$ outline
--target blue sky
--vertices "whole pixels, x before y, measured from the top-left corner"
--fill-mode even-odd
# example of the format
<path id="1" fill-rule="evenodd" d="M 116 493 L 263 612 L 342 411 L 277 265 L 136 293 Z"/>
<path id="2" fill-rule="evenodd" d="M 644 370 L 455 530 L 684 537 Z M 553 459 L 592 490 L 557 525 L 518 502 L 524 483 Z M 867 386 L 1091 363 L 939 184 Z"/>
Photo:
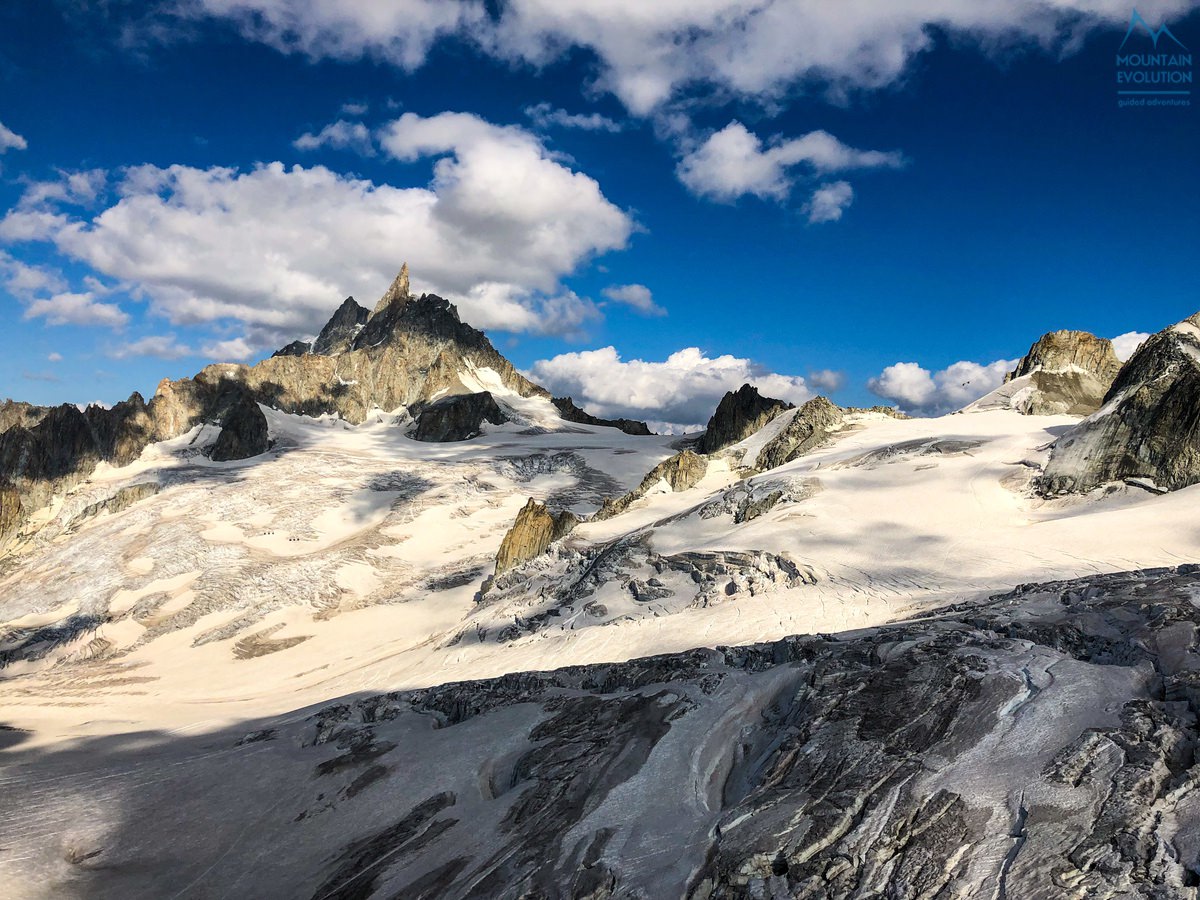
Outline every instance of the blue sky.
<path id="1" fill-rule="evenodd" d="M 0 304 L 0 394 L 40 402 L 110 402 L 217 361 L 254 361 L 292 338 L 313 333 L 347 293 L 371 306 L 406 259 L 417 287 L 445 294 L 522 369 L 601 414 L 632 414 L 678 427 L 705 419 L 722 392 L 747 380 L 793 401 L 824 392 L 843 404 L 896 403 L 917 413 L 947 410 L 986 390 L 1041 332 L 1071 326 L 1109 337 L 1154 331 L 1200 309 L 1195 249 L 1200 243 L 1200 121 L 1196 107 L 1118 108 L 1114 59 L 1132 8 L 1109 0 L 827 5 L 828 11 L 803 2 L 522 0 L 484 5 L 432 0 L 361 3 L 200 0 L 102 5 L 15 0 L 0 12 Z M 1189 46 L 1200 45 L 1200 4 L 1181 0 L 1138 7 Z"/>

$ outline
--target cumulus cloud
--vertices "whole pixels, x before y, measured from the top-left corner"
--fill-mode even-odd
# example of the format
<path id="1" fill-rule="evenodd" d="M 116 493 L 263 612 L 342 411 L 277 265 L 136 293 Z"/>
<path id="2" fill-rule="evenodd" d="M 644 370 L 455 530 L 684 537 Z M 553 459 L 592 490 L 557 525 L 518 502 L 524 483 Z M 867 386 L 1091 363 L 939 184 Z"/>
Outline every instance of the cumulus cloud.
<path id="1" fill-rule="evenodd" d="M 98 213 L 64 209 L 52 188 L 41 188 L 36 200 L 21 204 L 0 221 L 0 239 L 51 241 L 60 253 L 126 285 L 175 325 L 191 325 L 232 320 L 244 324 L 247 339 L 258 346 L 318 331 L 340 298 L 352 293 L 369 304 L 385 290 L 403 260 L 413 269 L 414 288 L 435 291 L 459 303 L 465 318 L 477 327 L 571 335 L 597 314 L 595 306 L 563 289 L 561 279 L 595 255 L 625 247 L 635 223 L 605 197 L 596 181 L 555 158 L 534 135 L 520 128 L 496 126 L 469 114 L 446 113 L 428 118 L 406 113 L 379 135 L 384 151 L 406 161 L 434 157 L 432 181 L 426 186 L 402 188 L 338 174 L 322 166 L 288 168 L 278 161 L 251 169 L 139 166 L 124 171 Z"/>
<path id="2" fill-rule="evenodd" d="M 536 127 L 543 129 L 555 127 L 615 133 L 622 130 L 622 124 L 598 113 L 580 114 L 553 107 L 548 101 L 524 108 L 524 112 Z"/>
<path id="3" fill-rule="evenodd" d="M 1129 359 L 1142 343 L 1151 336 L 1147 333 L 1133 331 L 1125 333 L 1111 339 L 1117 357 L 1122 361 Z"/>
<path id="4" fill-rule="evenodd" d="M 150 335 L 109 349 L 107 355 L 114 359 L 126 359 L 138 357 L 152 357 L 168 360 L 174 360 L 196 356 L 195 351 L 189 346 L 179 343 L 173 333 L 163 335 Z"/>
<path id="5" fill-rule="evenodd" d="M 838 391 L 845 385 L 846 377 L 844 372 L 830 369 L 820 369 L 809 373 L 808 382 L 813 388 L 828 393 L 833 393 Z"/>
<path id="6" fill-rule="evenodd" d="M 118 329 L 124 327 L 129 322 L 129 316 L 115 304 L 98 302 L 92 292 L 74 293 L 68 292 L 34 300 L 26 306 L 24 316 L 26 320 L 41 318 L 51 325 L 103 326 Z"/>
<path id="7" fill-rule="evenodd" d="M 11 296 L 23 300 L 31 300 L 39 294 L 66 292 L 68 286 L 66 281 L 59 272 L 40 266 L 28 264 L 0 250 L 0 282 Z"/>
<path id="8" fill-rule="evenodd" d="M 94 203 L 106 188 L 108 179 L 108 171 L 101 169 L 73 171 L 59 170 L 57 179 L 32 182 L 26 186 L 18 205 L 22 209 L 37 209 L 48 203 L 64 204 L 75 206 L 88 206 Z"/>
<path id="9" fill-rule="evenodd" d="M 713 91 L 737 97 L 777 100 L 798 84 L 842 99 L 855 90 L 881 88 L 904 76 L 913 58 L 932 47 L 935 27 L 992 49 L 1023 43 L 1058 51 L 1079 46 L 1079 36 L 1100 25 L 1118 26 L 1129 20 L 1129 0 L 1007 0 L 1003 2 L 948 2 L 944 0 L 891 0 L 887 2 L 819 3 L 803 0 L 507 0 L 490 16 L 483 0 L 393 0 L 387 3 L 340 3 L 329 0 L 182 0 L 175 6 L 193 17 L 208 16 L 231 20 L 245 36 L 288 52 L 338 59 L 369 57 L 410 69 L 422 64 L 434 42 L 447 38 L 469 42 L 496 57 L 520 64 L 546 65 L 580 47 L 594 54 L 599 63 L 598 88 L 614 93 L 636 115 L 650 114 L 690 91 Z M 1152 21 L 1194 8 L 1193 0 L 1142 0 L 1138 9 Z"/>
<path id="10" fill-rule="evenodd" d="M 854 192 L 852 187 L 847 181 L 838 181 L 823 185 L 815 191 L 806 207 L 809 222 L 816 224 L 840 220 L 844 211 L 853 202 Z"/>
<path id="11" fill-rule="evenodd" d="M 750 360 L 729 355 L 710 357 L 698 348 L 686 348 L 673 353 L 665 361 L 622 360 L 617 350 L 610 346 L 601 349 L 567 353 L 534 363 L 529 373 L 533 380 L 551 390 L 556 396 L 569 395 L 592 413 L 604 417 L 629 417 L 664 423 L 674 430 L 695 430 L 703 427 L 725 393 L 747 383 L 755 384 L 763 394 L 799 404 L 814 396 L 803 377 L 772 373 Z"/>
<path id="12" fill-rule="evenodd" d="M 225 340 L 214 341 L 204 344 L 201 349 L 201 355 L 217 361 L 234 361 L 239 362 L 250 358 L 255 355 L 257 348 L 243 338 L 239 337 Z"/>
<path id="13" fill-rule="evenodd" d="M 795 168 L 801 165 L 818 174 L 857 169 L 901 166 L 903 157 L 897 152 L 865 151 L 849 147 L 827 132 L 815 131 L 797 138 L 785 140 L 777 136 L 765 142 L 739 122 L 734 121 L 710 136 L 684 156 L 677 167 L 677 176 L 696 195 L 723 202 L 731 202 L 746 194 L 780 201 L 790 193 L 796 178 Z M 819 216 L 835 208 L 837 214 L 813 221 L 828 221 L 838 218 L 853 192 L 843 197 L 850 187 L 846 182 L 838 182 L 820 189 L 827 192 L 820 200 L 814 195 L 813 210 L 820 204 Z"/>
<path id="14" fill-rule="evenodd" d="M 0 122 L 0 155 L 10 149 L 21 150 L 26 150 L 28 145 L 25 138 L 10 129 Z"/>
<path id="15" fill-rule="evenodd" d="M 46 357 L 49 362 L 55 363 L 63 361 L 64 358 L 62 354 L 57 352 L 51 352 Z"/>
<path id="16" fill-rule="evenodd" d="M 607 298 L 613 301 L 630 307 L 643 315 L 652 316 L 667 316 L 667 311 L 653 301 L 652 293 L 646 286 L 639 284 L 611 285 L 602 290 L 602 294 Z"/>
<path id="17" fill-rule="evenodd" d="M 389 2 L 339 2 L 327 0 L 181 0 L 175 8 L 188 17 L 219 17 L 232 20 L 244 36 L 267 44 L 285 52 L 297 52 L 312 58 L 353 59 L 367 57 L 382 60 L 409 71 L 423 63 L 432 44 L 442 36 L 469 33 L 485 24 L 486 14 L 482 0 L 393 0 Z"/>
<path id="18" fill-rule="evenodd" d="M 319 132 L 303 134 L 292 143 L 297 149 L 308 151 L 328 147 L 335 149 L 348 149 L 366 156 L 372 156 L 376 153 L 371 132 L 364 123 L 339 120 L 322 128 Z"/>
<path id="19" fill-rule="evenodd" d="M 986 365 L 968 361 L 959 361 L 944 369 L 933 372 L 914 362 L 900 362 L 887 367 L 876 377 L 869 380 L 868 387 L 874 394 L 898 404 L 901 410 L 912 415 L 940 415 L 954 411 L 978 399 L 1001 385 L 1005 375 L 1015 367 L 1017 360 L 998 360 Z"/>

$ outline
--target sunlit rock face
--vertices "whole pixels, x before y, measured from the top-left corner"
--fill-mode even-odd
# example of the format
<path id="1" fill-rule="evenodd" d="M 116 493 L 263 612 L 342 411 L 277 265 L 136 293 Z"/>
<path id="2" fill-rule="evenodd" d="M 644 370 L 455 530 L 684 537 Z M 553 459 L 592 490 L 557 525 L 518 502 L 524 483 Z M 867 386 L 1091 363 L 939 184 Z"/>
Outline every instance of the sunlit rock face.
<path id="1" fill-rule="evenodd" d="M 349 423 L 363 423 L 372 410 L 395 411 L 425 404 L 448 395 L 476 393 L 487 388 L 475 375 L 485 371 L 503 387 L 523 396 L 549 396 L 543 389 L 524 378 L 492 345 L 483 333 L 461 321 L 454 305 L 435 295 L 412 296 L 406 266 L 369 315 L 351 298 L 344 302 L 313 344 L 311 353 L 280 353 L 254 366 L 220 366 L 224 375 L 244 382 L 259 402 L 284 411 L 308 415 L 336 414 Z"/>
<path id="2" fill-rule="evenodd" d="M 1006 377 L 1006 384 L 997 393 L 1006 396 L 1010 408 L 1029 415 L 1087 415 L 1099 409 L 1108 390 L 1122 367 L 1110 341 L 1082 331 L 1060 330 L 1042 336 Z"/>
<path id="3" fill-rule="evenodd" d="M 500 575 L 541 554 L 555 541 L 567 535 L 579 520 L 569 511 L 551 512 L 546 505 L 531 498 L 519 513 L 512 527 L 505 535 L 496 558 L 495 574 Z"/>
<path id="4" fill-rule="evenodd" d="M 782 430 L 761 449 L 753 462 L 754 467 L 760 470 L 768 470 L 792 461 L 822 443 L 844 420 L 844 411 L 824 397 L 817 397 L 805 403 L 795 412 Z"/>
<path id="5" fill-rule="evenodd" d="M 1041 482 L 1042 491 L 1049 494 L 1087 491 L 1113 481 L 1136 479 L 1159 490 L 1174 490 L 1200 482 L 1200 313 L 1152 336 L 1129 358 L 1103 399 L 1103 407 L 1056 441 Z"/>

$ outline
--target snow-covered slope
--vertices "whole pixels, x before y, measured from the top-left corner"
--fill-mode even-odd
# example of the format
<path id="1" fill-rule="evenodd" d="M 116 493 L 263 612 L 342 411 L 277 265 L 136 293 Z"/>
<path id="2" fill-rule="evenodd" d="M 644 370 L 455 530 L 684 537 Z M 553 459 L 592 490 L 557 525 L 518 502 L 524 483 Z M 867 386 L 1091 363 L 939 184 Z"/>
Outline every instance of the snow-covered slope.
<path id="1" fill-rule="evenodd" d="M 1194 486 L 1162 497 L 1128 485 L 1047 501 L 1031 489 L 1051 443 L 1079 420 L 983 408 L 937 419 L 899 419 L 869 411 L 843 416 L 818 448 L 765 473 L 746 468 L 798 410 L 701 462 L 699 483 L 677 492 L 664 480 L 615 516 L 582 523 L 543 553 L 492 579 L 496 549 L 529 497 L 586 517 L 689 442 L 564 421 L 548 397 L 520 395 L 483 367 L 460 375 L 461 382 L 493 392 L 508 421 L 466 442 L 415 442 L 407 414 L 373 411 L 361 425 L 264 409 L 273 449 L 252 459 L 217 464 L 201 451 L 217 437 L 213 424 L 147 448 L 132 466 L 103 466 L 52 504 L 0 562 L 0 780 L 10 807 L 0 819 L 0 897 L 310 896 L 314 898 L 591 896 L 788 897 L 831 883 L 841 897 L 869 882 L 884 896 L 1053 896 L 1068 882 L 1093 897 L 1191 897 L 1198 808 L 1184 751 L 1195 744 L 1195 567 L 1106 576 L 1195 558 Z"/>
<path id="2" fill-rule="evenodd" d="M 923 421 L 861 415 L 824 448 L 777 469 L 741 480 L 733 462 L 762 435 L 713 459 L 700 486 L 675 494 L 665 486 L 610 520 L 583 524 L 548 553 L 509 573 L 477 598 L 504 533 L 529 496 L 586 515 L 675 451 L 670 437 L 631 437 L 613 429 L 562 423 L 544 398 L 522 398 L 519 418 L 467 443 L 418 444 L 382 412 L 361 426 L 266 411 L 275 447 L 268 456 L 216 465 L 194 449 L 206 436 L 196 433 L 150 448 L 133 467 L 103 468 L 44 515 L 51 521 L 5 565 L 0 590 L 0 722 L 28 730 L 28 744 L 160 728 L 198 730 L 298 708 L 352 692 L 420 687 L 455 680 L 880 624 L 1026 582 L 1175 563 L 1192 558 L 1193 488 L 1159 498 L 1131 488 L 1100 496 L 1043 502 L 1027 489 L 1047 444 L 1076 420 L 992 410 Z"/>

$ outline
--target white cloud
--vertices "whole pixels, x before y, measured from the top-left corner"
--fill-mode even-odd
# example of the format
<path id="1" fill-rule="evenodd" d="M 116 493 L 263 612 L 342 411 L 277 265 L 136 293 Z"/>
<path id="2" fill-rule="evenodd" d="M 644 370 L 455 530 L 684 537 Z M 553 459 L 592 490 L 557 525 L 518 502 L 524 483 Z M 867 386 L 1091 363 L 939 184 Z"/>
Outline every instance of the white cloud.
<path id="1" fill-rule="evenodd" d="M 667 311 L 653 301 L 652 293 L 646 286 L 639 284 L 611 285 L 603 289 L 602 294 L 607 298 L 613 301 L 630 307 L 644 315 L 651 316 L 667 316 Z"/>
<path id="2" fill-rule="evenodd" d="M 25 209 L 36 209 L 49 202 L 79 206 L 86 206 L 94 203 L 107 187 L 108 173 L 102 169 L 74 171 L 59 170 L 57 180 L 36 181 L 27 185 L 19 202 L 19 207 Z"/>
<path id="3" fill-rule="evenodd" d="M 537 128 L 544 129 L 551 127 L 558 127 L 591 131 L 603 131 L 613 133 L 621 131 L 623 126 L 619 123 L 598 113 L 582 114 L 574 114 L 558 108 L 554 108 L 550 103 L 544 102 L 524 108 L 524 112 Z"/>
<path id="4" fill-rule="evenodd" d="M 887 367 L 876 377 L 869 380 L 868 386 L 871 391 L 882 398 L 896 402 L 903 411 L 913 415 L 940 415 L 959 409 L 1000 386 L 1006 374 L 1014 368 L 1017 360 L 998 360 L 986 365 L 968 361 L 957 362 L 935 373 L 913 362 L 900 362 Z"/>
<path id="5" fill-rule="evenodd" d="M 1128 360 L 1143 342 L 1151 336 L 1147 333 L 1133 331 L 1125 333 L 1111 339 L 1117 357 L 1122 361 Z"/>
<path id="6" fill-rule="evenodd" d="M 0 281 L 11 296 L 23 300 L 32 300 L 36 295 L 48 293 L 61 293 L 67 290 L 67 283 L 60 273 L 41 266 L 33 265 L 23 262 L 0 250 Z"/>
<path id="7" fill-rule="evenodd" d="M 173 333 L 163 335 L 152 335 L 111 348 L 107 355 L 114 359 L 125 359 L 137 357 L 153 357 L 168 360 L 174 360 L 196 356 L 195 351 L 189 346 L 179 343 Z"/>
<path id="8" fill-rule="evenodd" d="M 580 339 L 586 334 L 586 326 L 601 319 L 601 313 L 594 303 L 567 290 L 550 295 L 540 295 L 533 291 L 507 283 L 481 282 L 471 289 L 456 302 L 462 318 L 474 326 L 486 330 L 493 329 L 514 332 L 549 333 L 571 339 Z"/>
<path id="9" fill-rule="evenodd" d="M 64 358 L 63 355 L 57 352 L 51 352 L 46 357 L 49 362 L 55 363 L 63 361 Z"/>
<path id="10" fill-rule="evenodd" d="M 773 138 L 766 143 L 739 122 L 733 121 L 687 153 L 678 165 L 677 176 L 696 195 L 727 203 L 747 194 L 766 199 L 782 200 L 790 193 L 796 178 L 795 167 L 802 165 L 819 174 L 856 169 L 899 166 L 904 162 L 899 153 L 856 150 L 824 131 L 815 131 L 794 139 Z M 842 193 L 850 187 L 844 182 L 838 182 L 830 188 Z M 830 209 L 829 197 L 821 200 L 823 212 Z M 840 217 L 840 208 L 832 218 Z"/>
<path id="11" fill-rule="evenodd" d="M 35 299 L 27 305 L 24 314 L 24 319 L 44 318 L 49 325 L 104 326 L 119 329 L 128 324 L 129 316 L 115 304 L 97 302 L 91 292 L 77 293 L 60 293 L 48 298 Z"/>
<path id="12" fill-rule="evenodd" d="M 285 52 L 297 52 L 313 58 L 353 59 L 366 56 L 411 70 L 421 65 L 434 42 L 441 36 L 466 33 L 484 24 L 486 17 L 483 3 L 478 0 L 391 0 L 387 2 L 319 0 L 182 0 L 177 7 L 187 15 L 224 17 L 233 20 L 247 38 L 260 41 Z"/>
<path id="13" fill-rule="evenodd" d="M 360 117 L 366 114 L 369 110 L 369 104 L 365 102 L 346 102 L 341 106 L 340 111 L 343 115 L 354 117 Z"/>
<path id="14" fill-rule="evenodd" d="M 256 352 L 256 348 L 244 339 L 239 337 L 226 340 L 205 343 L 201 349 L 201 354 L 218 362 L 231 361 L 241 361 L 251 358 Z"/>
<path id="15" fill-rule="evenodd" d="M 822 185 L 814 192 L 806 208 L 809 222 L 816 224 L 840 220 L 844 211 L 853 202 L 854 192 L 852 186 L 845 180 Z"/>
<path id="16" fill-rule="evenodd" d="M 190 325 L 228 320 L 241 321 L 253 346 L 318 331 L 340 298 L 351 292 L 369 306 L 385 290 L 402 261 L 409 261 L 416 289 L 432 290 L 460 304 L 465 318 L 480 327 L 548 333 L 575 333 L 596 314 L 595 306 L 562 289 L 561 280 L 595 255 L 625 247 L 635 224 L 605 197 L 596 181 L 555 159 L 534 135 L 517 127 L 498 127 L 472 115 L 447 113 L 429 118 L 406 114 L 382 131 L 381 143 L 390 154 L 406 160 L 437 156 L 429 186 L 401 188 L 335 173 L 324 167 L 286 167 L 278 161 L 252 169 L 139 166 L 126 170 L 116 186 L 116 199 L 95 215 L 62 211 L 48 188 L 37 208 L 19 208 L 0 220 L 0 238 L 51 241 L 61 253 L 120 283 L 174 323 Z"/>
<path id="17" fill-rule="evenodd" d="M 337 149 L 348 149 L 366 156 L 373 156 L 376 152 L 370 130 L 360 122 L 351 122 L 344 120 L 339 120 L 324 127 L 317 133 L 304 133 L 292 143 L 297 149 L 308 151 L 326 147 Z"/>
<path id="18" fill-rule="evenodd" d="M 598 87 L 616 94 L 634 114 L 648 115 L 693 90 L 776 101 L 797 85 L 842 98 L 854 90 L 884 87 L 902 78 L 914 57 L 932 47 L 934 28 L 969 39 L 990 50 L 1022 43 L 1057 51 L 1078 47 L 1081 36 L 1099 25 L 1118 26 L 1129 20 L 1129 0 L 848 0 L 836 4 L 802 0 L 507 0 L 491 18 L 480 0 L 392 0 L 388 2 L 334 2 L 326 0 L 181 0 L 179 6 L 194 15 L 233 19 L 244 35 L 289 52 L 340 59 L 366 56 L 411 69 L 422 63 L 433 43 L 443 37 L 468 41 L 499 58 L 542 67 L 581 47 L 594 53 L 599 63 Z M 1194 0 L 1141 0 L 1138 8 L 1151 22 L 1195 8 Z"/>
<path id="19" fill-rule="evenodd" d="M 725 393 L 747 383 L 754 384 L 765 395 L 800 404 L 814 395 L 802 377 L 771 373 L 750 360 L 727 355 L 709 357 L 698 348 L 686 348 L 672 354 L 664 361 L 622 360 L 615 348 L 609 346 L 601 349 L 567 353 L 536 362 L 530 369 L 530 378 L 551 390 L 556 396 L 569 395 L 592 413 L 604 417 L 626 416 L 674 426 L 673 430 L 702 428 Z"/>
<path id="20" fill-rule="evenodd" d="M 25 138 L 10 129 L 0 122 L 0 155 L 10 149 L 21 150 L 26 150 L 28 145 Z"/>
<path id="21" fill-rule="evenodd" d="M 814 388 L 829 393 L 837 392 L 845 385 L 846 377 L 844 372 L 830 369 L 821 369 L 809 373 L 807 381 Z"/>

